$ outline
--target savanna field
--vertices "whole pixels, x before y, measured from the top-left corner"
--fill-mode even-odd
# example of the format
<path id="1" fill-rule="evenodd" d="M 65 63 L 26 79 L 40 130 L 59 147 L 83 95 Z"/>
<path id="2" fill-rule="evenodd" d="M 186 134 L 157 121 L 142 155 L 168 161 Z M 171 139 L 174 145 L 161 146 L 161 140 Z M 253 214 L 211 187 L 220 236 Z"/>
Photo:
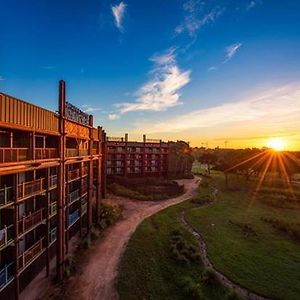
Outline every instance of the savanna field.
<path id="1" fill-rule="evenodd" d="M 132 237 L 121 261 L 120 273 L 118 281 L 118 289 L 121 299 L 232 299 L 241 298 L 234 291 L 224 287 L 214 276 L 213 271 L 205 269 L 199 256 L 197 240 L 183 226 L 180 220 L 181 212 L 185 210 L 186 220 L 196 231 L 200 232 L 206 243 L 209 257 L 216 270 L 222 273 L 236 283 L 252 292 L 274 299 L 299 299 L 300 293 L 300 209 L 299 200 L 300 186 L 296 184 L 287 185 L 276 177 L 267 177 L 257 190 L 258 179 L 254 178 L 248 181 L 242 175 L 229 175 L 227 187 L 225 183 L 224 174 L 213 170 L 209 176 L 204 171 L 200 164 L 194 166 L 194 173 L 202 176 L 202 180 L 196 197 L 189 201 L 167 209 L 145 220 L 138 228 Z M 212 200 L 212 193 L 216 193 L 216 199 Z"/>

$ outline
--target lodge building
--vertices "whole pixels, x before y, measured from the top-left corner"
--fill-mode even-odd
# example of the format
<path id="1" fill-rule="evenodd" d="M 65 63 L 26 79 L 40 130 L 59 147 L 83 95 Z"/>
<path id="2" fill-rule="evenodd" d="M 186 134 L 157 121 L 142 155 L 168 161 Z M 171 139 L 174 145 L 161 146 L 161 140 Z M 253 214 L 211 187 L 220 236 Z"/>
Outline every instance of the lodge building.
<path id="1" fill-rule="evenodd" d="M 145 134 L 142 142 L 135 141 L 128 141 L 128 134 L 125 134 L 125 137 L 107 137 L 107 158 L 106 165 L 108 177 L 117 176 L 126 176 L 130 177 L 139 176 L 166 176 L 168 172 L 168 165 L 169 161 L 168 158 L 170 142 L 164 142 L 160 140 L 151 139 L 147 139 Z"/>
<path id="2" fill-rule="evenodd" d="M 59 89 L 59 108 L 58 113 L 50 111 L 4 94 L 0 93 L 0 298 L 19 299 L 19 294 L 30 281 L 45 267 L 47 277 L 50 271 L 50 260 L 56 256 L 56 272 L 58 279 L 63 277 L 65 259 L 69 250 L 69 240 L 76 234 L 82 237 L 88 233 L 95 218 L 99 218 L 99 202 L 105 195 L 105 184 L 106 173 L 105 166 L 106 134 L 102 127 L 93 128 L 93 117 L 84 113 L 66 101 L 65 82 L 60 80 Z"/>

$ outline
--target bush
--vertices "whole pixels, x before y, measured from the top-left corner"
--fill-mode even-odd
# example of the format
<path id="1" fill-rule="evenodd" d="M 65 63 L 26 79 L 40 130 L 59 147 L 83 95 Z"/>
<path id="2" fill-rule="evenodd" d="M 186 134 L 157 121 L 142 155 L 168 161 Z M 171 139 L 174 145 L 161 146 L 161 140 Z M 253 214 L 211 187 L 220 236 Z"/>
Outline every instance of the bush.
<path id="1" fill-rule="evenodd" d="M 243 299 L 236 291 L 232 290 L 231 290 L 227 293 L 226 298 L 226 300 L 243 300 Z"/>
<path id="2" fill-rule="evenodd" d="M 215 272 L 211 269 L 206 269 L 203 271 L 202 278 L 202 282 L 206 285 L 216 285 L 220 284 L 219 280 Z"/>
<path id="3" fill-rule="evenodd" d="M 100 216 L 99 220 L 97 224 L 100 228 L 101 229 L 103 229 L 113 224 L 117 221 L 120 216 L 122 212 L 122 208 L 119 205 L 115 204 L 101 203 L 100 210 Z"/>
<path id="4" fill-rule="evenodd" d="M 189 297 L 188 299 L 200 300 L 204 300 L 205 298 L 202 292 L 200 284 L 195 282 L 191 277 L 183 277 L 180 283 L 180 285 L 183 289 L 187 297 Z"/>

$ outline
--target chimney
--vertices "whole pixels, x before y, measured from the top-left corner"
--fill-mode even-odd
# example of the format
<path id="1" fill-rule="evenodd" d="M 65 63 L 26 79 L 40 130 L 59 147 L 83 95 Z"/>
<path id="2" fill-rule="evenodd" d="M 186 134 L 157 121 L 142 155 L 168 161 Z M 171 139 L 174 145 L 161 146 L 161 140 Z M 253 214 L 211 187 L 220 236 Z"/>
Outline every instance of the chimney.
<path id="1" fill-rule="evenodd" d="M 125 133 L 125 142 L 128 142 L 128 133 Z"/>
<path id="2" fill-rule="evenodd" d="M 143 134 L 143 141 L 145 144 L 146 140 L 146 136 L 147 135 Z"/>

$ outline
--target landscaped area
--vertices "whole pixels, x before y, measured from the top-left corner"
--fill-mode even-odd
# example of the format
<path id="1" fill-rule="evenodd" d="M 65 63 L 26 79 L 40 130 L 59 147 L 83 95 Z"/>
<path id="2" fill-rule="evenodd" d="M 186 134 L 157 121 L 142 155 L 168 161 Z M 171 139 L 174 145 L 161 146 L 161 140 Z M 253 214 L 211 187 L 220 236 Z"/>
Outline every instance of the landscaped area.
<path id="1" fill-rule="evenodd" d="M 236 283 L 256 293 L 275 299 L 299 299 L 300 291 L 300 244 L 299 240 L 300 222 L 299 196 L 300 186 L 291 184 L 289 188 L 275 181 L 263 183 L 260 189 L 254 193 L 259 179 L 253 179 L 246 183 L 244 176 L 230 175 L 229 180 L 230 189 L 226 189 L 224 177 L 221 172 L 211 171 L 211 177 L 204 176 L 198 195 L 192 200 L 167 209 L 147 219 L 139 226 L 129 243 L 121 262 L 118 289 L 121 299 L 223 299 L 237 297 L 233 293 L 222 287 L 218 280 L 207 281 L 207 272 L 213 276 L 211 270 L 205 270 L 198 256 L 196 240 L 183 226 L 180 220 L 181 212 L 185 210 L 186 219 L 191 226 L 203 236 L 206 243 L 209 257 L 215 268 Z M 204 173 L 201 166 L 197 166 L 199 173 Z M 213 191 L 217 192 L 217 201 L 213 196 Z M 280 194 L 281 201 L 278 200 Z"/>
<path id="2" fill-rule="evenodd" d="M 116 195 L 138 200 L 153 201 L 166 199 L 174 197 L 181 195 L 184 191 L 184 186 L 180 185 L 175 181 L 170 180 L 166 179 L 153 177 L 137 178 L 120 177 L 114 176 L 112 183 L 108 185 L 108 191 Z"/>

